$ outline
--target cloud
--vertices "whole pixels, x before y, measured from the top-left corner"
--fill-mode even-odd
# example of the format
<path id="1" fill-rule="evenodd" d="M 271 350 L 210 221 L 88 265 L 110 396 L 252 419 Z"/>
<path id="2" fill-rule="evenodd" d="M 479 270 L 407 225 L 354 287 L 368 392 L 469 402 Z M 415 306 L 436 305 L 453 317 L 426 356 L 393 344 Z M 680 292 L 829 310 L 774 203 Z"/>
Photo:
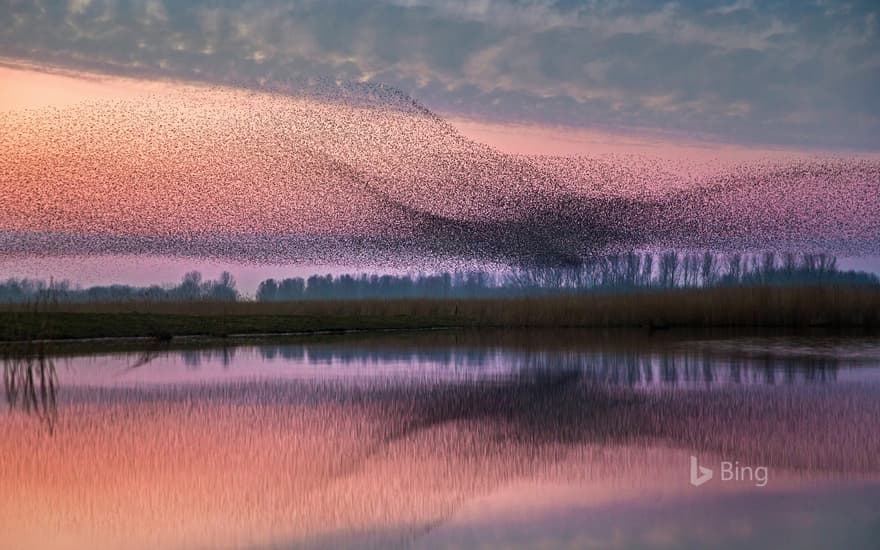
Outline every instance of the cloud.
<path id="1" fill-rule="evenodd" d="M 839 148 L 880 149 L 880 35 L 877 31 L 877 6 L 869 2 L 834 4 L 782 1 L 755 3 L 739 0 L 711 8 L 699 1 L 667 3 L 543 0 L 388 0 L 372 3 L 335 0 L 208 2 L 97 0 L 49 1 L 13 2 L 0 12 L 0 55 L 71 66 L 96 67 L 114 72 L 217 81 L 282 81 L 320 76 L 351 81 L 380 81 L 398 87 L 437 110 L 495 120 L 607 127 L 647 127 L 716 137 L 723 140 Z"/>

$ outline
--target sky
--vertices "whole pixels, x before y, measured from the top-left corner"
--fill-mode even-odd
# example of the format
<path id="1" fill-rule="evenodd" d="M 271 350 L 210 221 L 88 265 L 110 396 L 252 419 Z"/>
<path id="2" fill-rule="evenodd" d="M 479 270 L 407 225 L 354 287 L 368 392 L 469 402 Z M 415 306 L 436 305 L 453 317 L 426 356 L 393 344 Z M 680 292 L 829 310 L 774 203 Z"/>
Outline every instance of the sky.
<path id="1" fill-rule="evenodd" d="M 83 0 L 4 0 L 0 9 L 0 57 L 73 70 L 98 70 L 107 74 L 226 83 L 307 82 L 315 79 L 385 83 L 399 88 L 433 110 L 457 119 L 535 127 L 561 127 L 753 146 L 827 150 L 877 151 L 880 147 L 880 43 L 877 2 L 780 1 L 682 2 L 525 1 L 509 0 L 249 1 Z M 2 75 L 4 88 L 11 78 Z"/>
<path id="2" fill-rule="evenodd" d="M 629 2 L 525 0 L 230 1 L 0 0 L 0 125 L 8 135 L 0 135 L 0 196 L 9 208 L 0 214 L 0 231 L 53 231 L 66 227 L 82 232 L 151 235 L 223 228 L 251 228 L 255 219 L 301 223 L 310 232 L 342 221 L 362 228 L 378 221 L 406 225 L 369 202 L 359 203 L 332 186 L 349 185 L 337 170 L 313 187 L 285 179 L 288 211 L 272 200 L 294 157 L 305 181 L 333 170 L 334 159 L 371 165 L 404 210 L 451 217 L 517 204 L 552 217 L 539 189 L 518 189 L 517 171 L 527 165 L 553 170 L 563 185 L 604 187 L 624 194 L 652 183 L 670 189 L 720 177 L 762 186 L 761 194 L 736 197 L 745 213 L 766 204 L 769 218 L 743 222 L 781 232 L 805 215 L 794 230 L 862 238 L 880 223 L 871 211 L 880 149 L 880 44 L 877 2 Z M 203 259 L 162 257 L 158 249 L 141 258 L 99 255 L 24 258 L 0 247 L 0 278 L 15 276 L 70 278 L 84 284 L 173 282 L 194 265 L 212 277 L 230 268 L 250 290 L 262 277 L 362 269 L 332 260 L 294 265 L 229 260 L 228 254 Z M 354 104 L 327 112 L 320 101 L 347 96 L 353 85 L 361 92 L 391 86 L 438 115 L 461 135 L 501 153 L 530 156 L 526 163 L 469 146 L 450 154 L 469 161 L 470 179 L 457 187 L 443 187 L 462 175 L 442 158 L 460 144 L 439 125 L 384 112 L 361 120 Z M 845 261 L 847 267 L 880 270 L 874 246 Z M 803 201 L 785 190 L 801 184 L 787 178 L 818 157 L 803 182 Z M 288 92 L 290 102 L 237 95 L 241 89 Z M 543 165 L 534 155 L 592 159 Z M 139 159 L 141 150 L 163 149 L 164 161 Z M 383 159 L 410 158 L 410 167 L 381 166 Z M 424 184 L 417 190 L 392 179 L 400 175 Z M 567 239 L 568 217 L 555 222 Z M 313 148 L 327 158 L 303 160 Z M 434 150 L 420 157 L 421 139 Z M 228 187 L 233 193 L 202 192 Z M 334 129 L 322 137 L 327 120 Z"/>

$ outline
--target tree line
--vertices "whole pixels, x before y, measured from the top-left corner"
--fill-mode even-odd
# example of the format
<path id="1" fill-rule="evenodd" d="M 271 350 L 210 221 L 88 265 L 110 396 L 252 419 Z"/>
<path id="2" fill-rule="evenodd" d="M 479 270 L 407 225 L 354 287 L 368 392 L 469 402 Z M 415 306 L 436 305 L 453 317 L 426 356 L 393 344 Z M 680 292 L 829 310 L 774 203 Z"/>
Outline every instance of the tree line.
<path id="1" fill-rule="evenodd" d="M 424 298 L 453 299 L 527 296 L 607 291 L 622 292 L 637 290 L 756 285 L 809 285 L 813 284 L 880 285 L 877 275 L 864 272 L 839 270 L 836 257 L 826 254 L 797 253 L 779 254 L 772 252 L 754 254 L 684 253 L 669 251 L 658 253 L 635 253 L 611 254 L 585 260 L 577 267 L 524 267 L 495 272 L 462 272 L 407 275 L 371 274 L 314 275 L 307 278 L 268 279 L 260 283 L 254 299 L 261 302 L 307 300 Z M 125 285 L 96 286 L 81 288 L 66 281 L 23 279 L 9 279 L 0 283 L 0 303 L 22 303 L 40 301 L 64 302 L 179 301 L 234 301 L 242 299 L 233 276 L 225 271 L 215 280 L 204 280 L 198 271 L 186 273 L 178 285 L 140 287 Z"/>
<path id="2" fill-rule="evenodd" d="M 240 299 L 234 278 L 229 272 L 224 272 L 215 280 L 204 280 L 199 272 L 193 271 L 184 275 L 180 284 L 172 286 L 153 285 L 144 287 L 117 284 L 105 286 L 95 286 L 84 288 L 77 287 L 68 281 L 21 279 L 12 278 L 0 283 L 0 303 L 55 302 L 109 302 L 132 301 L 194 301 L 201 300 L 224 301 L 234 301 Z"/>
<path id="3" fill-rule="evenodd" d="M 880 285 L 878 277 L 870 273 L 838 270 L 836 257 L 827 254 L 789 253 L 780 255 L 773 252 L 754 254 L 683 253 L 668 251 L 659 254 L 630 252 L 587 259 L 577 267 L 534 267 L 513 269 L 501 272 L 464 272 L 418 275 L 317 275 L 307 278 L 267 279 L 259 285 L 256 296 L 257 301 L 406 298 L 479 298 L 601 291 L 617 291 L 751 285 L 794 285 L 829 284 Z"/>

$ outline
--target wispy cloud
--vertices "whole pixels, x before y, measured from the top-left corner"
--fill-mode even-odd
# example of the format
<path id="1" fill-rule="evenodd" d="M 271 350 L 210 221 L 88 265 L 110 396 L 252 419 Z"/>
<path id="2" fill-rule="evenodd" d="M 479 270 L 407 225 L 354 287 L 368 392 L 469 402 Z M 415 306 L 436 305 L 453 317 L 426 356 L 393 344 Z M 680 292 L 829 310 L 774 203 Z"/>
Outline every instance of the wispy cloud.
<path id="1" fill-rule="evenodd" d="M 395 85 L 438 110 L 499 120 L 611 127 L 647 127 L 715 135 L 725 140 L 880 149 L 880 33 L 876 32 L 878 7 L 871 2 L 751 2 L 740 0 L 709 7 L 701 2 L 664 3 L 544 0 L 389 0 L 373 3 L 336 0 L 213 2 L 90 0 L 11 2 L 0 11 L 0 55 L 68 65 L 102 66 L 105 70 L 220 81 L 241 80 L 282 80 L 318 76 L 357 81 L 372 80 Z"/>

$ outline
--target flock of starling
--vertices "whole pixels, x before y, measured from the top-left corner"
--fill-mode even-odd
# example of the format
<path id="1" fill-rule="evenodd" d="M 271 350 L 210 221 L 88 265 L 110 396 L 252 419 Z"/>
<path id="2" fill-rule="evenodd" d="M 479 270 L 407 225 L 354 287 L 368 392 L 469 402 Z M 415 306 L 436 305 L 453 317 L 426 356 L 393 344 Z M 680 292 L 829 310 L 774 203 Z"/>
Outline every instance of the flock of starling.
<path id="1" fill-rule="evenodd" d="M 868 157 L 805 158 L 745 163 L 716 170 L 709 175 L 692 175 L 670 162 L 639 159 L 508 155 L 463 137 L 452 125 L 397 90 L 386 86 L 356 85 L 335 93 L 293 95 L 286 90 L 190 87 L 123 100 L 82 102 L 72 106 L 0 113 L 0 254 L 164 254 L 237 259 L 250 262 L 338 261 L 353 264 L 381 263 L 411 269 L 432 258 L 517 264 L 569 264 L 611 250 L 663 247 L 730 249 L 823 249 L 845 254 L 880 254 L 880 160 Z"/>

